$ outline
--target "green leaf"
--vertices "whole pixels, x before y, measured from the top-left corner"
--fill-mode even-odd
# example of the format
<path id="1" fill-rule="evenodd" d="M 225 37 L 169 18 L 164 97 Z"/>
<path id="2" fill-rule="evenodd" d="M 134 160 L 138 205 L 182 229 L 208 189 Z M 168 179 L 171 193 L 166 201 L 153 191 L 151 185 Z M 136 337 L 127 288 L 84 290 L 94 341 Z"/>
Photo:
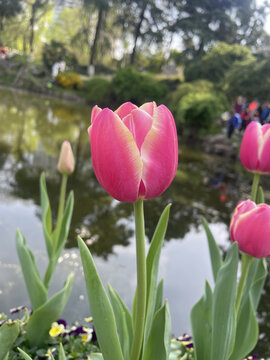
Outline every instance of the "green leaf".
<path id="1" fill-rule="evenodd" d="M 19 334 L 20 328 L 18 323 L 16 322 L 11 322 L 13 323 L 5 322 L 0 328 L 0 360 L 3 360 L 9 357 L 8 356 L 9 351 L 17 338 Z"/>
<path id="2" fill-rule="evenodd" d="M 141 360 L 152 360 L 157 359 L 168 360 L 170 352 L 171 332 L 171 323 L 168 303 L 166 300 L 164 306 L 155 314 L 150 332 L 143 356 Z"/>
<path id="3" fill-rule="evenodd" d="M 123 360 L 123 357 L 118 337 L 113 311 L 109 300 L 105 290 L 99 277 L 91 254 L 87 247 L 81 238 L 78 236 L 78 242 L 83 266 L 88 296 L 90 307 L 94 320 L 95 331 L 96 331 L 98 340 L 104 359 L 105 360 Z"/>
<path id="4" fill-rule="evenodd" d="M 41 203 L 42 219 L 43 231 L 48 255 L 49 259 L 52 256 L 53 250 L 52 225 L 52 221 L 51 208 L 49 199 L 47 191 L 45 175 L 43 171 L 40 177 L 40 189 Z"/>
<path id="5" fill-rule="evenodd" d="M 222 257 L 218 246 L 211 231 L 207 222 L 205 218 L 203 216 L 202 220 L 202 224 L 205 230 L 208 242 L 208 244 L 210 255 L 213 276 L 215 281 L 216 281 L 217 275 L 218 272 L 223 263 Z"/>
<path id="6" fill-rule="evenodd" d="M 257 200 L 257 204 L 263 203 L 265 202 L 264 198 L 264 194 L 263 190 L 261 186 L 260 185 L 258 189 Z"/>
<path id="7" fill-rule="evenodd" d="M 104 359 L 101 353 L 91 353 L 90 358 L 89 356 L 89 360 L 102 360 Z"/>
<path id="8" fill-rule="evenodd" d="M 130 352 L 132 344 L 133 338 L 133 326 L 131 314 L 115 290 L 109 285 L 108 286 L 109 294 L 114 313 L 120 341 L 121 346 L 124 359 L 128 359 Z"/>
<path id="9" fill-rule="evenodd" d="M 167 227 L 171 204 L 168 204 L 161 215 L 151 242 L 146 261 L 147 269 L 147 300 L 146 317 L 145 324 L 144 343 L 144 347 L 147 342 L 153 319 L 156 304 L 157 284 L 158 273 L 160 256 Z"/>
<path id="10" fill-rule="evenodd" d="M 157 290 L 156 297 L 155 312 L 161 308 L 162 307 L 163 299 L 163 279 L 161 279 L 158 285 Z"/>
<path id="11" fill-rule="evenodd" d="M 250 296 L 247 296 L 244 302 L 240 308 L 237 320 L 237 324 L 235 340 L 235 345 L 232 353 L 229 359 L 232 360 L 238 360 L 242 359 L 248 355 L 252 351 L 256 344 L 258 339 L 258 326 L 256 317 L 252 302 Z"/>
<path id="12" fill-rule="evenodd" d="M 264 284 L 266 279 L 267 273 L 267 265 L 266 260 L 267 259 L 264 258 L 260 259 L 255 259 L 254 263 L 257 263 L 257 266 L 255 274 L 252 285 L 250 291 L 252 301 L 254 310 L 256 311 L 258 306 Z"/>
<path id="13" fill-rule="evenodd" d="M 45 340 L 49 338 L 49 332 L 52 323 L 59 319 L 69 298 L 72 286 L 74 275 L 70 274 L 66 282 L 65 283 L 64 288 L 57 293 L 44 304 L 33 312 L 27 325 L 26 330 L 26 336 L 29 341 L 31 346 L 39 346 L 43 344 Z"/>
<path id="14" fill-rule="evenodd" d="M 60 343 L 59 348 L 59 353 L 58 360 L 66 360 L 66 358 L 64 350 L 62 343 Z"/>
<path id="15" fill-rule="evenodd" d="M 60 233 L 57 241 L 55 250 L 56 258 L 58 259 L 65 245 L 68 235 L 70 227 L 71 220 L 73 212 L 74 202 L 74 196 L 73 191 L 71 191 L 68 197 L 66 205 L 61 223 L 60 229 Z"/>
<path id="16" fill-rule="evenodd" d="M 20 353 L 21 353 L 22 357 L 26 360 L 32 360 L 32 359 L 28 354 L 18 347 L 19 348 L 17 348 Z"/>
<path id="17" fill-rule="evenodd" d="M 237 289 L 238 250 L 238 246 L 236 242 L 230 246 L 231 247 L 222 266 L 218 272 L 215 288 L 213 295 L 212 331 L 211 360 L 225 360 L 229 359 L 230 354 L 234 345 L 236 328 L 236 322 L 235 305 Z"/>
<path id="18" fill-rule="evenodd" d="M 191 323 L 193 340 L 194 344 L 195 358 L 197 360 L 201 360 L 210 359 L 211 350 L 212 330 L 212 308 L 213 296 L 211 288 L 208 282 L 206 280 L 204 293 L 202 297 L 193 307 L 191 311 Z"/>
<path id="19" fill-rule="evenodd" d="M 74 204 L 74 199 L 73 192 L 71 192 L 68 198 L 67 202 L 61 223 L 59 236 L 57 240 L 55 237 L 55 233 L 54 232 L 53 239 L 53 252 L 50 258 L 49 264 L 46 270 L 44 278 L 44 283 L 47 289 L 49 286 L 49 284 L 58 262 L 58 258 L 59 258 L 62 252 L 66 242 L 70 227 L 70 224 L 72 216 Z"/>
<path id="20" fill-rule="evenodd" d="M 21 266 L 25 282 L 30 299 L 33 310 L 37 309 L 39 307 L 47 301 L 47 290 L 44 285 L 41 279 L 35 260 L 34 256 L 30 249 L 26 246 L 26 241 L 21 232 L 17 229 L 16 238 L 16 247 Z"/>

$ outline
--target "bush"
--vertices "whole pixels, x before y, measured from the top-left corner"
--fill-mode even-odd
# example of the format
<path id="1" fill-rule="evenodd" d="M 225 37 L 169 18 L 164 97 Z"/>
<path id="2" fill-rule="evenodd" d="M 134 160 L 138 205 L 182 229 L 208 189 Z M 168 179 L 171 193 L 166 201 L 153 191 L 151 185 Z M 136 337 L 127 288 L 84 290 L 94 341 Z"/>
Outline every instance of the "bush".
<path id="1" fill-rule="evenodd" d="M 199 129 L 207 129 L 207 130 L 211 128 L 215 120 L 219 118 L 222 112 L 226 110 L 227 106 L 226 98 L 222 94 L 207 92 L 200 92 L 194 93 L 192 92 L 182 97 L 178 105 L 175 118 L 177 125 L 182 124 L 180 123 Z"/>
<path id="2" fill-rule="evenodd" d="M 168 92 L 168 87 L 163 83 L 154 79 L 150 76 L 145 74 L 140 73 L 133 68 L 127 67 L 118 70 L 112 81 L 113 88 L 116 98 L 117 102 L 123 102 L 130 101 L 138 105 L 148 101 L 154 101 L 161 102 L 165 97 Z"/>
<path id="3" fill-rule="evenodd" d="M 75 68 L 77 66 L 78 62 L 74 54 L 73 54 L 67 50 L 64 44 L 53 40 L 50 44 L 45 44 L 42 51 L 42 59 L 45 66 L 46 66 L 50 71 L 54 63 L 62 61 L 65 61 L 67 65 L 71 68 Z"/>
<path id="4" fill-rule="evenodd" d="M 84 89 L 86 92 L 87 99 L 90 103 L 100 105 L 107 105 L 111 103 L 112 97 L 112 87 L 111 83 L 107 80 L 102 78 L 96 77 L 88 81 L 84 84 Z"/>
<path id="5" fill-rule="evenodd" d="M 71 72 L 64 72 L 58 74 L 55 79 L 58 85 L 59 85 L 64 88 L 69 89 L 80 89 L 82 86 L 82 80 L 79 74 Z"/>

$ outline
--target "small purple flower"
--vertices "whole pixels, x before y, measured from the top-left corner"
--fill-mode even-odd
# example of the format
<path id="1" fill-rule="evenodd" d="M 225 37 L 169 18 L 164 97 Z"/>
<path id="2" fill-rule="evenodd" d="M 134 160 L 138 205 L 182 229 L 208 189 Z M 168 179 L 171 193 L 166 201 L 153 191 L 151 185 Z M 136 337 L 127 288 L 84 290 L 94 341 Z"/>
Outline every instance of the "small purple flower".
<path id="1" fill-rule="evenodd" d="M 67 326 L 67 322 L 63 319 L 58 319 L 57 322 L 60 326 L 61 323 L 64 327 L 65 329 Z"/>
<path id="2" fill-rule="evenodd" d="M 83 326 L 79 326 L 77 327 L 72 327 L 69 333 L 69 335 L 73 335 L 77 336 L 81 334 L 85 334 L 86 332 L 83 328 Z"/>

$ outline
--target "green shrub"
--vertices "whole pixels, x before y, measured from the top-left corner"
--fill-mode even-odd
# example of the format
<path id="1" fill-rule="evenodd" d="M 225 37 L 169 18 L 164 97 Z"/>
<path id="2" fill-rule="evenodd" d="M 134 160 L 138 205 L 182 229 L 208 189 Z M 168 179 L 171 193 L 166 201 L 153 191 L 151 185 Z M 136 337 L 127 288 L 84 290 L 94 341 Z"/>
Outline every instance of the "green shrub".
<path id="1" fill-rule="evenodd" d="M 111 103 L 112 97 L 112 87 L 111 82 L 105 79 L 97 77 L 96 77 L 88 81 L 84 84 L 84 91 L 85 89 L 87 99 L 90 103 L 100 105 L 108 105 Z"/>
<path id="2" fill-rule="evenodd" d="M 209 92 L 191 92 L 181 98 L 178 105 L 175 118 L 177 125 L 183 124 L 192 127 L 199 129 L 210 129 L 214 123 L 215 120 L 219 118 L 222 112 L 226 110 L 227 106 L 227 102 L 225 97 L 221 94 Z"/>
<path id="3" fill-rule="evenodd" d="M 154 79 L 150 75 L 143 74 L 130 67 L 126 67 L 118 70 L 112 81 L 114 93 L 117 101 L 122 102 L 130 101 L 138 105 L 148 101 L 152 101 L 161 102 L 165 97 L 168 91 L 168 87 L 163 83 Z"/>
<path id="4" fill-rule="evenodd" d="M 42 59 L 45 66 L 50 70 L 55 62 L 65 61 L 68 67 L 70 68 L 74 68 L 77 66 L 78 62 L 75 55 L 68 51 L 63 43 L 52 40 L 50 44 L 45 44 L 42 51 Z"/>
<path id="5" fill-rule="evenodd" d="M 58 85 L 59 85 L 64 88 L 69 89 L 80 89 L 82 86 L 82 80 L 79 74 L 72 72 L 64 72 L 58 74 L 55 79 Z"/>

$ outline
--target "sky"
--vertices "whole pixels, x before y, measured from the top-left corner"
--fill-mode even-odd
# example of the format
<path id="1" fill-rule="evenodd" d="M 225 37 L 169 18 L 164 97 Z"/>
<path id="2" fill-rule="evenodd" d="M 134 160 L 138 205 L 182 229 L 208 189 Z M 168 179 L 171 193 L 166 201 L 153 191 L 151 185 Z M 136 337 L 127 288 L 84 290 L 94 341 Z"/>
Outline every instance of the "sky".
<path id="1" fill-rule="evenodd" d="M 270 36 L 270 14 L 268 14 L 266 18 L 265 25 L 265 30 Z M 256 3 L 259 5 L 263 5 L 265 0 L 256 0 Z"/>

